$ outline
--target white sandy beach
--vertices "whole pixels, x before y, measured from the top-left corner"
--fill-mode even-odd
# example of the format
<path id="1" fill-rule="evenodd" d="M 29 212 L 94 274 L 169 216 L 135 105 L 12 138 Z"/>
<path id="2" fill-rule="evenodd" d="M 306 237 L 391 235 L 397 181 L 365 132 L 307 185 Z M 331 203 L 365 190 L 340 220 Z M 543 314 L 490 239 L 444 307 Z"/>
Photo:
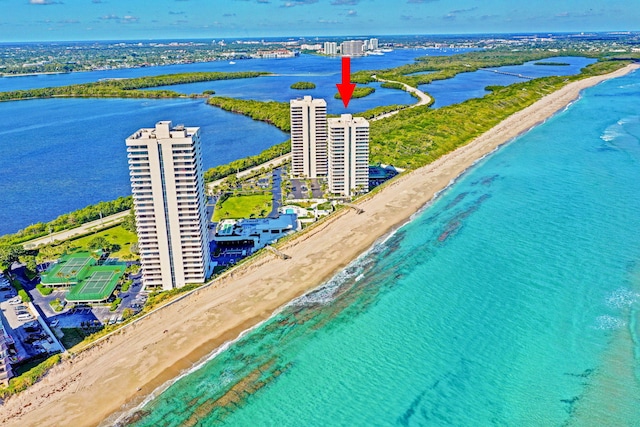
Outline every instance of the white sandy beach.
<path id="1" fill-rule="evenodd" d="M 345 209 L 323 223 L 291 240 L 280 249 L 292 257 L 285 261 L 267 253 L 221 279 L 129 326 L 97 345 L 59 364 L 41 381 L 25 392 L 8 400 L 0 409 L 0 424 L 10 426 L 84 426 L 97 425 L 125 405 L 135 406 L 156 388 L 240 333 L 267 318 L 281 306 L 321 284 L 366 250 L 379 238 L 401 225 L 478 159 L 553 115 L 578 97 L 581 90 L 607 79 L 623 75 L 639 67 L 636 63 L 608 75 L 593 77 L 572 83 L 508 118 L 472 142 L 426 166 L 402 176 L 370 198 L 359 203 L 364 212 L 358 215 L 354 210 Z"/>

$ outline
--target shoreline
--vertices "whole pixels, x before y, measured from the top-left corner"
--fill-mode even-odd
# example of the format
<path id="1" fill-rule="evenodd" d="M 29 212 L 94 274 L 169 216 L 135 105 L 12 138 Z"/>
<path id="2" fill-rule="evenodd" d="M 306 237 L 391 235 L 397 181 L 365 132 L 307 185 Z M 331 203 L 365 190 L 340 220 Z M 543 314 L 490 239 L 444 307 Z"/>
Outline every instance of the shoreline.
<path id="1" fill-rule="evenodd" d="M 639 64 L 632 64 L 618 71 L 573 82 L 509 117 L 471 142 L 425 166 L 402 175 L 372 196 L 357 203 L 365 212 L 359 215 L 352 210 L 342 210 L 326 221 L 287 242 L 279 249 L 293 257 L 285 261 L 266 253 L 170 305 L 126 327 L 94 346 L 54 367 L 44 379 L 24 392 L 8 400 L 2 408 L 0 422 L 4 425 L 96 425 L 113 420 L 108 418 L 137 406 L 156 389 L 192 366 L 223 345 L 267 318 L 294 299 L 320 286 L 365 252 L 383 236 L 387 235 L 409 221 L 443 190 L 452 184 L 468 169 L 501 146 L 511 141 L 561 111 L 578 98 L 582 90 L 608 79 L 621 76 L 639 68 Z"/>

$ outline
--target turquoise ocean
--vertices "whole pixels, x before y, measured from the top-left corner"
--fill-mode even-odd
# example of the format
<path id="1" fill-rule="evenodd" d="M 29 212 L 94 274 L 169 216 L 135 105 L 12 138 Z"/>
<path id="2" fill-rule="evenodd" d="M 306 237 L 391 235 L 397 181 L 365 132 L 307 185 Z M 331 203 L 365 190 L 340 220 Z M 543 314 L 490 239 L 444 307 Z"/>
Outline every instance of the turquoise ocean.
<path id="1" fill-rule="evenodd" d="M 479 162 L 399 230 L 386 237 L 328 283 L 292 303 L 145 403 L 128 422 L 137 426 L 611 426 L 640 426 L 640 329 L 638 320 L 640 297 L 640 71 L 587 89 L 580 99 L 554 117 Z"/>

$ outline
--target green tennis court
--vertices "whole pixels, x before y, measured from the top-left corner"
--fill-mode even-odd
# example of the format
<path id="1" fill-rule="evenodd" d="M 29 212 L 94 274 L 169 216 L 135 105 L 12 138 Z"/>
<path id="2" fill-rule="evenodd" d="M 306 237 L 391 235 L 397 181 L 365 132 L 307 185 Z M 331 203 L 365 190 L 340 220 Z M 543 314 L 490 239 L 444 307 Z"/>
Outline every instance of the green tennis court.
<path id="1" fill-rule="evenodd" d="M 81 302 L 98 302 L 105 301 L 113 292 L 117 285 L 118 281 L 124 272 L 123 266 L 95 266 L 91 268 L 90 275 L 83 279 L 69 291 L 66 297 L 66 301 Z"/>
<path id="2" fill-rule="evenodd" d="M 46 272 L 41 275 L 41 281 L 43 285 L 56 286 L 70 286 L 77 283 L 88 274 L 90 268 L 96 264 L 96 259 L 92 257 L 90 253 L 83 252 L 67 255 L 60 258 L 58 262 L 52 265 Z"/>
<path id="3" fill-rule="evenodd" d="M 92 257 L 71 257 L 64 262 L 60 264 L 58 271 L 64 275 L 68 275 L 75 276 L 79 272 L 86 266 L 91 265 Z"/>

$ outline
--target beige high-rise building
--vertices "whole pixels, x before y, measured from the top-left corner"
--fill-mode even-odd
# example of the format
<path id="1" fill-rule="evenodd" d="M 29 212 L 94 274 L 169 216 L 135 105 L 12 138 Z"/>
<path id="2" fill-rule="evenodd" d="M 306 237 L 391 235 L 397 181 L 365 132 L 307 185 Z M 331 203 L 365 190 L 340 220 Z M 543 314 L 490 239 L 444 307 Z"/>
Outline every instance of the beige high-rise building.
<path id="1" fill-rule="evenodd" d="M 353 40 L 347 41 L 342 42 L 341 47 L 341 54 L 344 56 L 362 56 L 364 53 L 364 42 L 361 40 Z"/>
<path id="2" fill-rule="evenodd" d="M 313 99 L 310 95 L 303 98 L 290 101 L 291 139 L 292 166 L 291 175 L 295 177 L 315 178 L 327 175 L 327 108 L 325 99 Z"/>
<path id="3" fill-rule="evenodd" d="M 369 179 L 369 123 L 366 119 L 359 117 L 353 117 L 349 114 L 344 114 L 339 118 L 328 118 L 328 144 L 329 164 L 328 179 L 329 191 L 334 194 L 349 196 L 368 191 Z"/>
<path id="4" fill-rule="evenodd" d="M 142 128 L 126 139 L 131 184 L 135 211 L 143 280 L 145 287 L 168 290 L 194 283 L 204 283 L 210 272 L 210 253 L 208 237 L 206 203 L 199 127 L 172 126 L 171 121 L 160 121 L 152 128 Z"/>

